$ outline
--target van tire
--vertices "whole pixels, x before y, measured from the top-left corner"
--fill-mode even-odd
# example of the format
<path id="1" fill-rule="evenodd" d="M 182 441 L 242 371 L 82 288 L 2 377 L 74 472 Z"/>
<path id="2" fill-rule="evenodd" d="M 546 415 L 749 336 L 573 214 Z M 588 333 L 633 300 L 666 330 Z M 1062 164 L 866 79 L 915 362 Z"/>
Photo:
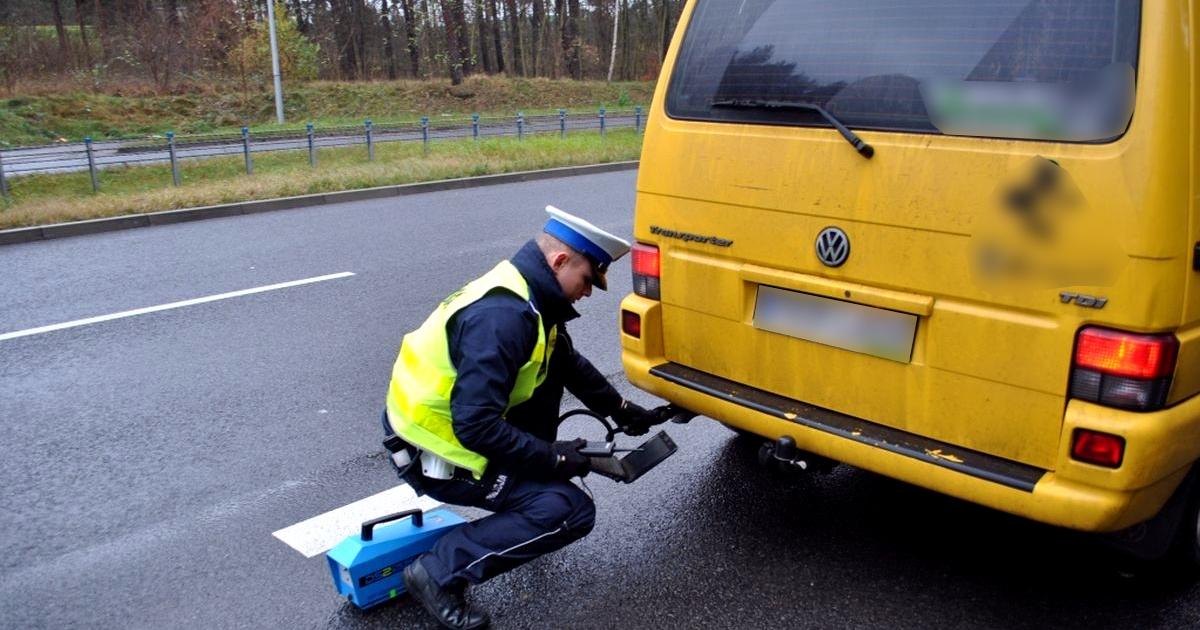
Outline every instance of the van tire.
<path id="1" fill-rule="evenodd" d="M 1192 486 L 1187 507 L 1180 521 L 1176 538 L 1170 552 L 1170 560 L 1175 569 L 1192 576 L 1200 575 L 1200 483 Z"/>
<path id="2" fill-rule="evenodd" d="M 1128 573 L 1182 578 L 1190 581 L 1200 576 L 1200 466 L 1194 465 L 1157 515 L 1148 520 L 1123 530 L 1101 535 L 1099 540 L 1119 554 L 1116 562 Z"/>

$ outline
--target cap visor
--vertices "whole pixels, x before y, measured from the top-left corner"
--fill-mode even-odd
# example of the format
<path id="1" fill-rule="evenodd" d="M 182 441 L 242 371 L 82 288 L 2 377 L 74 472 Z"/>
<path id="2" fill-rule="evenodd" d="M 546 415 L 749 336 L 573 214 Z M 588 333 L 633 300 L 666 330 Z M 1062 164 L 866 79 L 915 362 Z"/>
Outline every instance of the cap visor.
<path id="1" fill-rule="evenodd" d="M 602 290 L 607 291 L 607 281 L 604 272 L 601 272 L 593 266 L 592 275 L 592 282 L 593 286 Z"/>

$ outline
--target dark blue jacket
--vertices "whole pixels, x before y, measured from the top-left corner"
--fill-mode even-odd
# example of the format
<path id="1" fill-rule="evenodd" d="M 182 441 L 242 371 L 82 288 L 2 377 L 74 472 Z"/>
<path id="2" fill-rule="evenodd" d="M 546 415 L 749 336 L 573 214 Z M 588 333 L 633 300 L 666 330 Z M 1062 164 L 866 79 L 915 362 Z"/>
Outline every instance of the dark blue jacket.
<path id="1" fill-rule="evenodd" d="M 451 392 L 451 411 L 455 435 L 464 446 L 489 458 L 489 466 L 541 477 L 553 469 L 555 459 L 549 444 L 556 439 L 559 409 L 565 387 L 590 409 L 608 417 L 621 403 L 621 395 L 588 360 L 575 351 L 564 324 L 578 317 L 536 243 L 530 240 L 510 259 L 530 286 L 532 301 L 542 316 L 545 329 L 558 324 L 559 331 L 546 379 L 535 391 L 532 398 L 503 415 L 519 369 L 529 359 L 537 339 L 537 316 L 527 303 L 507 291 L 495 291 L 458 312 L 447 325 L 450 358 L 459 375 Z"/>

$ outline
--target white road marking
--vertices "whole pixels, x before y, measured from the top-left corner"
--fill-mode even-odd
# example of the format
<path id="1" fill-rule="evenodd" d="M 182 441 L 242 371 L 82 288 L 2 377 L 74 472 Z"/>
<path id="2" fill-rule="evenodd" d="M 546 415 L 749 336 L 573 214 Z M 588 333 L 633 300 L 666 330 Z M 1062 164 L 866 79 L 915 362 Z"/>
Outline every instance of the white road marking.
<path id="1" fill-rule="evenodd" d="M 139 315 L 200 304 L 258 293 L 352 276 L 356 275 L 350 271 L 332 274 L 236 291 L 155 306 L 142 308 L 56 324 L 1 334 L 0 341 L 49 332 Z"/>
<path id="2" fill-rule="evenodd" d="M 418 497 L 410 485 L 403 484 L 385 491 L 357 501 L 274 532 L 273 536 L 309 558 L 328 551 L 348 536 L 360 532 L 362 523 L 381 516 L 412 509 L 431 510 L 443 504 L 427 496 Z"/>

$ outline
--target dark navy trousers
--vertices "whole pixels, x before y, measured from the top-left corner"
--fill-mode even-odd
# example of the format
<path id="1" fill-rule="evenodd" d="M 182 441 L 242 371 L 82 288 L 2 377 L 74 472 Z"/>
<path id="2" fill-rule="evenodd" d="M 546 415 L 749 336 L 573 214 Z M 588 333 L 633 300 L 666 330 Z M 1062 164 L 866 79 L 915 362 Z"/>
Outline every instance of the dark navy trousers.
<path id="1" fill-rule="evenodd" d="M 443 587 L 462 581 L 478 584 L 547 553 L 557 550 L 587 535 L 595 524 L 595 507 L 591 498 L 572 482 L 561 480 L 540 480 L 504 473 L 489 467 L 482 479 L 476 480 L 465 470 L 457 468 L 454 478 L 449 480 L 430 479 L 421 474 L 419 463 L 401 471 L 401 477 L 420 494 L 426 494 L 444 503 L 480 508 L 492 512 L 489 516 L 464 524 L 441 538 L 422 562 L 429 574 Z M 381 419 L 385 435 L 392 434 L 385 411 Z M 553 441 L 555 428 L 553 424 L 545 437 Z M 558 385 L 556 395 L 561 397 L 562 386 Z"/>
<path id="2" fill-rule="evenodd" d="M 494 512 L 489 516 L 464 524 L 441 538 L 423 559 L 424 566 L 438 584 L 445 587 L 461 581 L 477 584 L 584 537 L 592 530 L 595 519 L 594 502 L 578 487 L 569 481 L 524 479 L 504 474 L 490 473 L 478 481 L 461 474 L 450 480 L 428 479 L 415 470 L 406 477 L 416 490 L 445 503 L 475 507 Z"/>

